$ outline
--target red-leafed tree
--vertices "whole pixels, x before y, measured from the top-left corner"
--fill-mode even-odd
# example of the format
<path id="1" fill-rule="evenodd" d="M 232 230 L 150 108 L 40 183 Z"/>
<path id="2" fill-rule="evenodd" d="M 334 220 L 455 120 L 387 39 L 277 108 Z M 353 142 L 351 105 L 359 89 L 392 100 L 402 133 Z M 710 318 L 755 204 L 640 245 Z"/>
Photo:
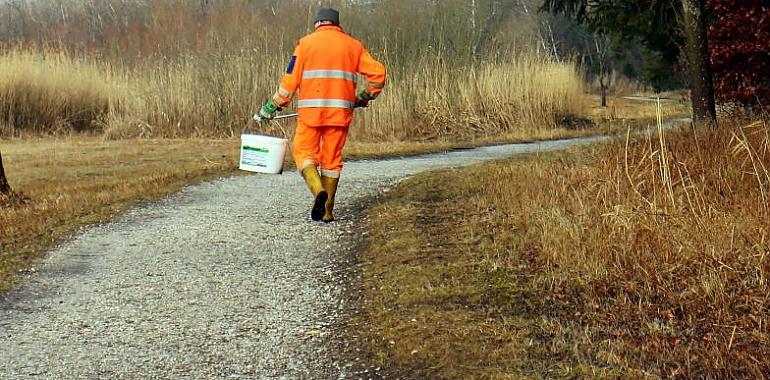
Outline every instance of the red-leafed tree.
<path id="1" fill-rule="evenodd" d="M 713 15 L 709 28 L 709 42 L 711 46 L 712 69 L 714 70 L 716 92 L 720 101 L 735 101 L 748 105 L 760 103 L 766 107 L 770 107 L 770 0 L 707 0 L 706 2 Z"/>

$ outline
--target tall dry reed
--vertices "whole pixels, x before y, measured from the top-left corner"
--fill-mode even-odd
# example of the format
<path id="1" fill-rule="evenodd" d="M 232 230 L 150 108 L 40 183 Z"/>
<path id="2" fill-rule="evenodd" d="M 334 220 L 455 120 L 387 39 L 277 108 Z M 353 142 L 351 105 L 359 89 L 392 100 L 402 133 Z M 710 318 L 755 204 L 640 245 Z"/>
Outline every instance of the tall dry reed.
<path id="1" fill-rule="evenodd" d="M 12 36 L 28 50 L 0 45 L 0 56 L 6 77 L 30 65 L 16 57 L 34 61 L 35 73 L 0 83 L 7 95 L 2 101 L 8 131 L 37 133 L 65 128 L 84 129 L 100 126 L 109 137 L 148 136 L 233 136 L 245 129 L 250 115 L 274 92 L 296 40 L 311 30 L 310 23 L 317 5 L 299 0 L 260 4 L 245 0 L 222 2 L 181 2 L 175 5 L 157 0 L 140 3 L 72 2 L 57 0 L 49 4 L 29 4 L 16 22 L 0 27 L 0 38 Z M 342 11 L 345 29 L 366 43 L 373 54 L 389 66 L 389 84 L 382 98 L 358 114 L 352 138 L 366 141 L 449 138 L 465 139 L 524 128 L 552 128 L 562 116 L 581 112 L 581 78 L 572 64 L 554 62 L 529 51 L 537 22 L 525 2 L 496 14 L 494 2 L 480 0 L 472 10 L 467 3 L 458 1 L 418 5 L 408 0 L 390 0 L 365 6 L 347 1 L 329 2 Z M 25 28 L 25 19 L 41 20 L 34 29 Z M 49 46 L 41 53 L 31 53 L 41 41 Z M 46 94 L 25 97 L 31 86 Z M 0 5 L 0 13 L 11 14 L 15 10 Z M 72 103 L 55 107 L 63 96 Z"/>
<path id="2" fill-rule="evenodd" d="M 723 125 L 720 129 L 670 130 L 652 128 L 649 133 L 565 152 L 491 163 L 464 169 L 426 173 L 404 182 L 370 213 L 364 256 L 365 304 L 360 317 L 362 334 L 374 358 L 391 374 L 430 378 L 487 379 L 491 378 L 724 379 L 763 379 L 770 373 L 770 327 L 767 322 L 770 267 L 770 124 L 760 121 Z"/>
<path id="3" fill-rule="evenodd" d="M 250 116 L 274 91 L 283 72 L 284 57 L 276 52 L 284 48 L 256 42 L 253 48 L 219 53 L 191 55 L 131 68 L 118 68 L 92 60 L 75 59 L 63 53 L 12 52 L 0 59 L 5 79 L 1 81 L 3 118 L 13 131 L 43 132 L 68 126 L 78 130 L 99 128 L 110 137 L 154 136 L 159 137 L 217 137 L 238 135 L 247 127 Z M 554 128 L 561 117 L 582 112 L 582 80 L 574 65 L 524 54 L 492 62 L 453 67 L 436 58 L 426 57 L 406 67 L 391 67 L 386 93 L 368 109 L 359 111 L 352 138 L 362 141 L 421 139 L 467 139 L 524 129 L 536 130 Z"/>
<path id="4" fill-rule="evenodd" d="M 724 126 L 717 130 L 666 132 L 661 128 L 645 136 L 598 150 L 590 167 L 567 162 L 539 167 L 537 185 L 551 189 L 548 195 L 523 197 L 528 239 L 522 248 L 540 272 L 536 285 L 547 289 L 549 316 L 544 330 L 554 331 L 551 350 L 569 356 L 582 363 L 589 359 L 629 374 L 647 372 L 660 377 L 707 378 L 760 378 L 767 373 L 768 338 L 766 294 L 770 291 L 770 208 L 767 197 L 770 186 L 770 127 L 762 121 L 745 125 Z"/>
<path id="5" fill-rule="evenodd" d="M 100 130 L 109 120 L 112 115 L 126 111 L 131 88 L 119 74 L 109 65 L 86 60 L 76 59 L 66 54 L 46 49 L 39 53 L 22 49 L 11 51 L 0 57 L 0 129 L 0 133 L 7 135 L 30 131 L 41 133 L 56 133 L 73 129 L 77 131 Z"/>
<path id="6" fill-rule="evenodd" d="M 468 138 L 504 133 L 514 130 L 538 130 L 554 128 L 563 116 L 580 114 L 583 110 L 583 87 L 581 77 L 572 64 L 554 62 L 545 57 L 522 55 L 503 60 L 459 67 L 451 67 L 440 60 L 428 58 L 417 62 L 411 67 L 391 72 L 390 84 L 381 100 L 374 103 L 371 109 L 361 113 L 354 135 L 367 139 L 375 138 L 388 139 L 426 139 L 443 137 Z"/>

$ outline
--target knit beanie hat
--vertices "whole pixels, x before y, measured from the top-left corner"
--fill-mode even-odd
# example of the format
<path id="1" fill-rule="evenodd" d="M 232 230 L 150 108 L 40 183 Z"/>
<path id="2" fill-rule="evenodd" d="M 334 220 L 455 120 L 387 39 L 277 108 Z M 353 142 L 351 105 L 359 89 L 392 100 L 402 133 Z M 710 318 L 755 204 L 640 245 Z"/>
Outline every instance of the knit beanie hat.
<path id="1" fill-rule="evenodd" d="M 339 16 L 339 12 L 331 8 L 321 8 L 317 13 L 314 22 L 314 24 L 320 21 L 329 21 L 336 25 L 340 25 Z"/>

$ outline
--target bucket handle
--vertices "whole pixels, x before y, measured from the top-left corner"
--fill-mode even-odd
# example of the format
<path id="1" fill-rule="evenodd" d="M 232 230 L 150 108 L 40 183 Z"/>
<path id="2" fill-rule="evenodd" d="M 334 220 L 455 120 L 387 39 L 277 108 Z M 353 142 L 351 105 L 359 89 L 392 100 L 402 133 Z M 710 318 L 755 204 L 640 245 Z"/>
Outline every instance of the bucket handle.
<path id="1" fill-rule="evenodd" d="M 288 139 L 288 135 L 285 130 L 277 120 L 285 119 L 290 118 L 297 117 L 299 113 L 294 113 L 282 115 L 278 115 L 271 119 L 267 119 L 261 118 L 259 114 L 255 113 L 252 118 L 253 121 L 260 123 L 267 121 L 271 121 L 275 123 L 275 124 L 282 133 L 283 134 L 283 138 Z"/>

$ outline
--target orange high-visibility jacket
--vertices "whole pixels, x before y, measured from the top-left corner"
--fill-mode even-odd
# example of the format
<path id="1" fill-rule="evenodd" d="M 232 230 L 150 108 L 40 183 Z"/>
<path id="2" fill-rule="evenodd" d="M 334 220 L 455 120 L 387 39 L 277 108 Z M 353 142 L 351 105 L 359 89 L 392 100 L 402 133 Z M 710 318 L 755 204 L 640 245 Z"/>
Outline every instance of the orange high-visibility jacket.
<path id="1" fill-rule="evenodd" d="M 353 108 L 356 98 L 356 73 L 361 74 L 367 81 L 367 92 L 375 99 L 385 85 L 386 71 L 385 67 L 368 53 L 361 42 L 348 35 L 338 26 L 321 26 L 312 33 L 301 39 L 296 47 L 292 58 L 278 90 L 273 97 L 275 104 L 280 107 L 288 105 L 296 91 L 299 90 L 297 105 L 299 117 L 307 126 L 349 126 L 352 120 Z"/>

